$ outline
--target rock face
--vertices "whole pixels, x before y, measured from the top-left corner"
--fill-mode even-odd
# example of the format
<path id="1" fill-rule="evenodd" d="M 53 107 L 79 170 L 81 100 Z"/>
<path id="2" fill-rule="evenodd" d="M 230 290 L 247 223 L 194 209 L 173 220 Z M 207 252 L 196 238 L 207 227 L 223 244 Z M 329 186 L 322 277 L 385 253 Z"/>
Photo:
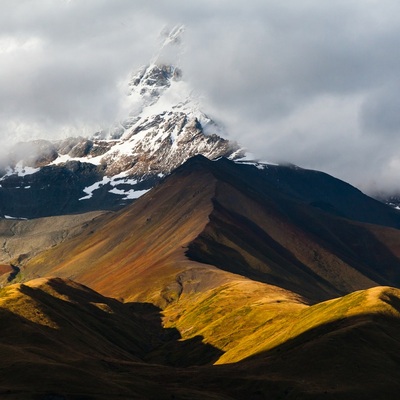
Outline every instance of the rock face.
<path id="1" fill-rule="evenodd" d="M 129 83 L 128 99 L 131 111 L 123 121 L 119 122 L 108 131 L 98 132 L 90 138 L 76 137 L 53 142 L 43 140 L 17 144 L 13 150 L 7 167 L 0 171 L 0 216 L 22 217 L 27 218 L 82 212 L 101 209 L 116 209 L 135 199 L 152 187 L 162 178 L 191 157 L 200 153 L 210 159 L 225 157 L 236 159 L 245 155 L 236 144 L 223 138 L 224 130 L 202 112 L 183 77 L 182 71 L 172 62 L 161 61 L 165 52 L 170 54 L 179 52 L 179 45 L 183 27 L 177 27 L 166 34 L 159 53 L 149 64 L 140 68 L 132 77 Z"/>
<path id="2" fill-rule="evenodd" d="M 4 176 L 1 181 L 0 196 L 0 215 L 10 219 L 29 218 L 76 213 L 80 211 L 84 212 L 104 208 L 112 208 L 112 204 L 104 190 L 99 191 L 94 201 L 89 203 L 78 200 L 86 194 L 82 191 L 93 182 L 100 181 L 102 175 L 99 167 L 88 163 L 83 163 L 76 161 L 70 161 L 59 166 L 48 165 L 38 169 L 18 168 L 15 173 Z M 106 206 L 102 208 L 102 200 Z"/>

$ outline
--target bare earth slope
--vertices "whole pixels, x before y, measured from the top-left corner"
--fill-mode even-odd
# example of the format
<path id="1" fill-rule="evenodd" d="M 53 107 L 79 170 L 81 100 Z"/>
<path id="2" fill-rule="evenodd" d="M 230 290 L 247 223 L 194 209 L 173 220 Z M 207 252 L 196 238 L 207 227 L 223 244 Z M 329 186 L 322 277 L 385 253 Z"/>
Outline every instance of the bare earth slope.
<path id="1" fill-rule="evenodd" d="M 5 219 L 0 220 L 0 241 L 1 245 L 0 260 L 0 285 L 4 285 L 7 282 L 11 281 L 21 267 L 25 262 L 39 253 L 60 243 L 66 240 L 79 235 L 89 222 L 93 221 L 98 217 L 105 213 L 97 211 L 83 214 L 48 217 L 31 220 Z"/>
<path id="2" fill-rule="evenodd" d="M 378 285 L 400 285 L 400 262 L 398 249 L 400 244 L 400 231 L 389 227 L 377 226 L 339 217 L 291 197 L 274 187 L 257 174 L 226 160 L 213 162 L 199 156 L 190 160 L 134 204 L 114 214 L 110 214 L 88 226 L 83 234 L 47 251 L 28 261 L 23 268 L 25 278 L 54 275 L 73 279 L 88 285 L 106 295 L 132 300 L 146 300 L 162 306 L 177 299 L 185 290 L 199 291 L 220 285 L 220 281 L 236 279 L 237 275 L 284 288 L 305 297 L 312 303 Z M 390 215 L 392 210 L 383 205 L 383 211 Z"/>

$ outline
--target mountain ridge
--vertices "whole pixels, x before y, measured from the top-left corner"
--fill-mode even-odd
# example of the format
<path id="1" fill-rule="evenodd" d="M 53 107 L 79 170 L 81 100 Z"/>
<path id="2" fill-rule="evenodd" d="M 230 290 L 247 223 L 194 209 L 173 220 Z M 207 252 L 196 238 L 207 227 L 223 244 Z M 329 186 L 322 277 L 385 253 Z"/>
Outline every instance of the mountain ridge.
<path id="1" fill-rule="evenodd" d="M 381 235 L 378 239 L 375 225 L 344 219 L 298 200 L 294 200 L 268 182 L 261 188 L 265 175 L 255 167 L 238 165 L 228 160 L 210 161 L 199 155 L 180 167 L 151 191 L 132 205 L 114 214 L 107 215 L 95 226 L 89 226 L 83 236 L 64 243 L 39 255 L 21 266 L 26 274 L 49 273 L 53 268 L 74 278 L 78 276 L 97 290 L 107 289 L 106 295 L 113 293 L 126 298 L 148 286 L 146 280 L 151 274 L 168 279 L 158 287 L 156 282 L 142 300 L 149 296 L 166 302 L 168 282 L 177 289 L 170 289 L 173 297 L 182 290 L 176 278 L 184 270 L 197 266 L 208 274 L 244 275 L 263 282 L 280 286 L 314 300 L 322 300 L 379 284 L 398 285 L 400 277 L 397 271 L 400 261 L 392 251 L 399 242 L 400 234 L 398 230 L 380 225 Z M 382 220 L 392 217 L 394 225 L 399 217 L 391 208 L 379 204 L 378 211 L 383 212 Z M 116 273 L 111 286 L 108 281 L 110 272 L 99 276 L 96 272 L 101 265 Z M 126 281 L 137 288 L 130 294 Z M 380 241 L 385 237 L 391 240 L 387 243 Z M 48 257 L 43 269 L 43 257 Z M 116 289 L 119 284 L 122 291 Z"/>

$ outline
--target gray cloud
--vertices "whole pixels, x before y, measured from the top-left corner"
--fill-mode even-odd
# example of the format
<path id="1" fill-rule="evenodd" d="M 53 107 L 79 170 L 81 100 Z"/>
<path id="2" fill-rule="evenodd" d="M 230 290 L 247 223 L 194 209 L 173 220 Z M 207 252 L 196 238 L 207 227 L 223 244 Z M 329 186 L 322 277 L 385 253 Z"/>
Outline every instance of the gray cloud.
<path id="1" fill-rule="evenodd" d="M 399 132 L 400 122 L 400 81 L 395 80 L 390 82 L 390 85 L 378 88 L 379 89 L 368 94 L 361 110 L 361 117 L 362 127 L 365 132 L 373 135 L 382 134 L 391 139 L 395 138 Z"/>
<path id="2" fill-rule="evenodd" d="M 36 0 L 27 2 L 10 2 L 0 5 L 3 9 L 0 18 L 0 88 L 0 127 L 3 135 L 20 138 L 31 137 L 57 137 L 69 134 L 88 134 L 115 121 L 119 111 L 123 88 L 117 85 L 131 72 L 133 66 L 139 66 L 147 61 L 155 51 L 155 44 L 160 24 L 159 20 L 135 11 L 126 1 L 93 1 L 77 2 Z"/>
<path id="3" fill-rule="evenodd" d="M 320 169 L 349 181 L 365 190 L 398 188 L 397 178 L 400 171 L 400 156 L 396 153 L 400 143 L 399 126 L 400 122 L 399 77 L 400 4 L 392 0 L 341 0 L 330 3 L 312 0 L 278 2 L 270 0 L 230 1 L 226 0 L 194 2 L 183 0 L 164 1 L 94 0 L 49 0 L 5 1 L 0 6 L 0 136 L 7 139 L 11 137 L 58 137 L 68 134 L 88 134 L 113 122 L 121 109 L 121 83 L 133 69 L 145 63 L 155 54 L 158 35 L 164 25 L 185 24 L 184 50 L 180 57 L 185 76 L 203 99 L 205 111 L 225 125 L 231 137 L 242 143 L 258 158 L 266 160 L 286 160 L 305 167 Z"/>

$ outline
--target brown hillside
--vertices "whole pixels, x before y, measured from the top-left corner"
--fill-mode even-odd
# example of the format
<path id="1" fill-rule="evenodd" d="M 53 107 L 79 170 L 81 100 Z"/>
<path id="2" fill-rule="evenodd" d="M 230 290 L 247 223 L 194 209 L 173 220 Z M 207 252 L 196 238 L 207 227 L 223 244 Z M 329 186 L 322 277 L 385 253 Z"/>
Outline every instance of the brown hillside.
<path id="1" fill-rule="evenodd" d="M 251 279 L 281 287 L 305 297 L 312 303 L 378 285 L 400 285 L 400 261 L 395 249 L 400 248 L 400 230 L 357 222 L 335 216 L 293 199 L 275 189 L 267 182 L 264 186 L 251 174 L 245 173 L 233 163 L 209 161 L 203 157 L 196 157 L 181 167 L 156 188 L 122 211 L 104 217 L 88 226 L 83 234 L 45 252 L 27 262 L 21 274 L 23 279 L 51 275 L 74 279 L 106 295 L 129 300 L 149 301 L 164 307 L 178 298 L 185 291 L 197 292 L 216 287 L 241 275 Z"/>
<path id="2" fill-rule="evenodd" d="M 101 222 L 96 222 L 88 227 L 83 235 L 70 240 L 55 248 L 43 253 L 27 263 L 24 273 L 26 277 L 53 275 L 70 278 L 86 284 L 106 295 L 123 298 L 127 301 L 138 299 L 166 304 L 177 298 L 183 289 L 179 276 L 190 267 L 195 267 L 194 276 L 202 275 L 201 286 L 217 286 L 223 274 L 216 268 L 195 263 L 185 257 L 185 248 L 203 229 L 208 222 L 208 217 L 212 208 L 212 199 L 215 188 L 215 179 L 207 171 L 201 170 L 194 173 L 179 173 L 174 180 L 168 180 L 162 185 L 141 198 L 133 205 L 118 213 L 106 216 Z"/>

